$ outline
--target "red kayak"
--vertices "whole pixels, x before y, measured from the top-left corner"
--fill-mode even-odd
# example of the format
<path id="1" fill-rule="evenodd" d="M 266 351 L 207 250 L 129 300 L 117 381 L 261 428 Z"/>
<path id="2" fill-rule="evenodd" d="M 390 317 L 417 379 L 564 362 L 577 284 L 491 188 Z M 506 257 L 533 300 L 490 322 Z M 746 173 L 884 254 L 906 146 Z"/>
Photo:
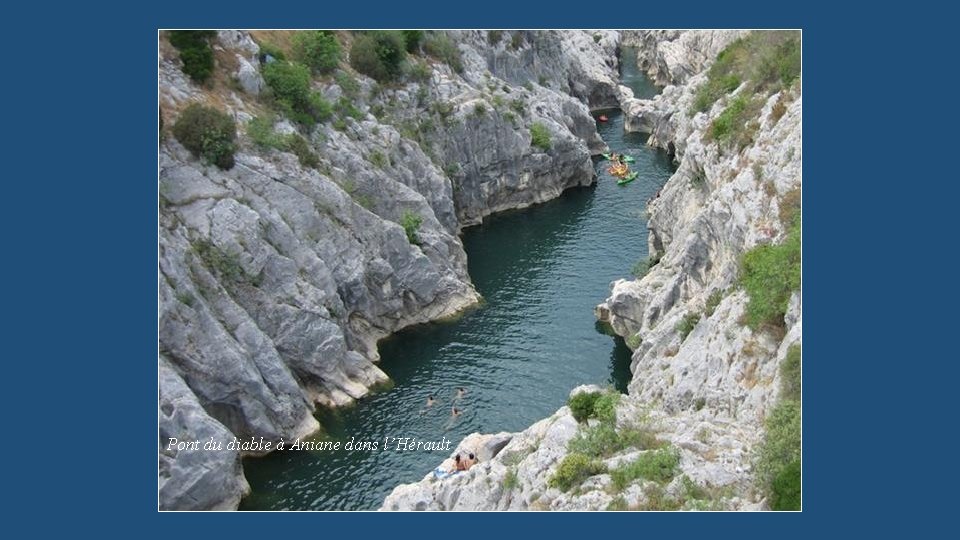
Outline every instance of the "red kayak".
<path id="1" fill-rule="evenodd" d="M 600 115 L 598 119 L 600 120 L 598 121 L 604 122 L 608 121 L 608 118 L 604 115 Z"/>

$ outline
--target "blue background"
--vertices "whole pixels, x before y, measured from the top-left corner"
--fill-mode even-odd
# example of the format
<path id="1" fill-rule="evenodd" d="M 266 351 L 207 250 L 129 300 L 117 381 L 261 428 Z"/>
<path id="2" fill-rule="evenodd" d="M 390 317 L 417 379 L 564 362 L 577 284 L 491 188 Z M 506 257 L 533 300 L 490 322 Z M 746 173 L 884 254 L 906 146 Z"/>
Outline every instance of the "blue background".
<path id="1" fill-rule="evenodd" d="M 752 2 L 521 3 L 517 2 L 356 2 L 296 4 L 236 1 L 217 4 L 173 1 L 108 5 L 32 3 L 4 8 L 3 142 L 3 276 L 6 322 L 3 326 L 4 475 L 7 529 L 21 521 L 35 533 L 260 539 L 278 536 L 456 536 L 511 537 L 565 533 L 579 536 L 788 538 L 820 534 L 886 536 L 929 533 L 956 499 L 954 402 L 957 347 L 945 347 L 957 330 L 956 243 L 956 91 L 948 79 L 956 67 L 953 19 L 920 1 L 886 9 Z M 804 290 L 805 294 L 804 513 L 791 515 L 588 513 L 413 515 L 333 514 L 157 514 L 156 509 L 156 121 L 156 30 L 161 27 L 662 28 L 786 27 L 804 29 Z M 44 514 L 27 520 L 29 509 Z"/>

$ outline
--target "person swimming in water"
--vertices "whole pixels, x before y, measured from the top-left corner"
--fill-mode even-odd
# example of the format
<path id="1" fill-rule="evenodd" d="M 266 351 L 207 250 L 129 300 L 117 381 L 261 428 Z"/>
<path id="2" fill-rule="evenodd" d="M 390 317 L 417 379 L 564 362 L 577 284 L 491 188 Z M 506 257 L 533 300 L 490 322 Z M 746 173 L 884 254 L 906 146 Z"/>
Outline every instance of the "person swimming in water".
<path id="1" fill-rule="evenodd" d="M 464 397 L 467 390 L 463 387 L 458 387 L 456 390 L 456 398 L 459 399 Z"/>
<path id="2" fill-rule="evenodd" d="M 432 395 L 428 395 L 426 402 L 426 407 L 432 407 L 435 403 L 436 401 L 433 395 L 431 394 Z"/>
<path id="3" fill-rule="evenodd" d="M 461 415 L 462 412 L 457 408 L 455 406 L 453 407 L 452 408 L 452 418 L 456 418 Z"/>

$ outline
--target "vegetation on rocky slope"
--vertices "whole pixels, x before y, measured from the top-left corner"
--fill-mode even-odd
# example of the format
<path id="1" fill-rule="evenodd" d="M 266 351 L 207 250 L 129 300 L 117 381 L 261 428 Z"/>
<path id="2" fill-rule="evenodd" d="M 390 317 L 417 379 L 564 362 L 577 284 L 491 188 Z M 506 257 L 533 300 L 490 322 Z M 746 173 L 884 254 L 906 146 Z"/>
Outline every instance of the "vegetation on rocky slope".
<path id="1" fill-rule="evenodd" d="M 195 82 L 202 83 L 208 80 L 214 69 L 214 58 L 213 51 L 210 45 L 210 39 L 216 36 L 216 31 L 170 31 L 168 36 L 171 44 L 178 49 L 180 58 L 183 64 L 182 70 Z"/>
<path id="2" fill-rule="evenodd" d="M 801 346 L 793 345 L 788 350 L 787 355 L 781 367 L 781 392 L 778 402 L 766 420 L 766 431 L 764 440 L 760 450 L 757 471 L 761 489 L 768 495 L 771 510 L 800 510 L 801 490 Z"/>
<path id="3" fill-rule="evenodd" d="M 744 88 L 713 121 L 706 133 L 706 138 L 718 141 L 725 147 L 741 150 L 751 143 L 759 126 L 757 117 L 766 97 L 782 89 L 788 88 L 800 75 L 800 37 L 797 31 L 775 31 L 771 32 L 754 32 L 734 42 L 722 51 L 708 72 L 707 82 L 699 86 L 690 114 L 707 111 L 719 99 L 745 84 Z M 781 99 L 778 103 L 778 115 L 782 116 L 786 104 Z"/>
<path id="4" fill-rule="evenodd" d="M 758 246 L 746 252 L 742 257 L 740 282 L 750 297 L 743 322 L 755 330 L 765 326 L 783 327 L 785 315 L 792 293 L 801 288 L 801 230 L 798 218 L 791 228 L 784 242 L 780 244 L 767 244 Z"/>
<path id="5" fill-rule="evenodd" d="M 296 33 L 293 39 L 294 55 L 295 59 L 319 73 L 330 73 L 336 68 L 340 59 L 341 51 L 340 45 L 334 34 L 329 31 L 305 31 Z"/>
<path id="6" fill-rule="evenodd" d="M 796 31 L 765 31 L 763 32 L 752 32 L 745 37 L 733 42 L 720 53 L 708 72 L 707 82 L 698 88 L 691 113 L 706 111 L 721 97 L 735 90 L 744 82 L 749 83 L 745 92 L 749 95 L 760 93 L 768 95 L 788 86 L 800 76 L 801 62 L 800 34 Z"/>
<path id="7" fill-rule="evenodd" d="M 182 112 L 173 127 L 173 134 L 180 143 L 197 157 L 222 169 L 229 169 L 233 167 L 234 161 L 236 130 L 235 122 L 230 116 L 215 109 L 194 102 Z"/>

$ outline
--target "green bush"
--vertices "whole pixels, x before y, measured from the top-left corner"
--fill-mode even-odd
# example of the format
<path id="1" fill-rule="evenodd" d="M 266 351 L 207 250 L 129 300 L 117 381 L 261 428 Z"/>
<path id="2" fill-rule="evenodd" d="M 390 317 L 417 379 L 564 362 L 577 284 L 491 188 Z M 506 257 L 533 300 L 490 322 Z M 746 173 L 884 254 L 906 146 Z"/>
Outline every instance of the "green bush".
<path id="1" fill-rule="evenodd" d="M 799 402 L 792 400 L 780 400 L 771 412 L 765 423 L 766 431 L 764 441 L 761 447 L 759 463 L 757 468 L 760 479 L 767 483 L 771 482 L 788 464 L 801 459 L 801 406 Z"/>
<path id="2" fill-rule="evenodd" d="M 583 422 L 594 414 L 594 404 L 600 397 L 602 393 L 596 392 L 581 392 L 568 399 L 568 404 L 575 419 L 579 422 Z"/>
<path id="3" fill-rule="evenodd" d="M 619 392 L 609 391 L 604 393 L 594 401 L 593 412 L 594 416 L 602 422 L 615 422 L 616 416 L 616 408 L 621 396 Z"/>
<path id="4" fill-rule="evenodd" d="M 216 31 L 169 31 L 169 42 L 178 49 L 181 61 L 183 65 L 182 71 L 190 77 L 194 82 L 201 83 L 205 82 L 211 75 L 214 67 L 214 58 L 213 51 L 210 45 L 210 40 L 216 36 Z"/>
<path id="5" fill-rule="evenodd" d="M 513 50 L 516 50 L 522 47 L 525 41 L 523 31 L 514 31 L 511 37 L 511 43 L 510 45 Z"/>
<path id="6" fill-rule="evenodd" d="M 312 150 L 307 140 L 302 136 L 295 133 L 287 135 L 285 143 L 286 148 L 297 156 L 300 164 L 306 167 L 315 168 L 319 165 L 319 158 Z"/>
<path id="7" fill-rule="evenodd" d="M 421 226 L 423 218 L 419 214 L 409 211 L 405 211 L 402 215 L 400 224 L 403 227 L 408 239 L 411 244 L 419 244 L 420 242 L 418 235 L 418 232 Z"/>
<path id="8" fill-rule="evenodd" d="M 618 496 L 611 500 L 611 501 L 606 508 L 607 511 L 625 511 L 629 510 L 627 502 L 623 496 Z"/>
<path id="9" fill-rule="evenodd" d="M 412 61 L 407 63 L 407 71 L 406 76 L 409 80 L 423 83 L 429 81 L 432 75 L 432 71 L 426 63 L 418 61 Z M 422 103 L 423 100 L 420 100 L 418 95 L 418 101 Z M 426 88 L 419 89 L 426 92 Z"/>
<path id="10" fill-rule="evenodd" d="M 693 112 L 705 112 L 722 96 L 728 94 L 737 88 L 742 83 L 737 75 L 729 74 L 720 77 L 714 80 L 710 80 L 698 88 L 694 101 L 693 108 Z"/>
<path id="11" fill-rule="evenodd" d="M 199 257 L 205 266 L 220 278 L 232 283 L 241 283 L 251 281 L 251 278 L 241 265 L 237 255 L 223 251 L 209 240 L 205 239 L 194 241 L 192 245 L 194 251 Z"/>
<path id="12" fill-rule="evenodd" d="M 537 147 L 544 151 L 551 149 L 551 140 L 549 130 L 541 123 L 537 122 L 532 125 L 530 129 L 531 133 L 531 145 Z"/>
<path id="13" fill-rule="evenodd" d="M 360 90 L 360 86 L 357 80 L 348 73 L 344 71 L 338 71 L 335 76 L 335 80 L 337 84 L 348 98 L 355 99 L 359 96 Z"/>
<path id="14" fill-rule="evenodd" d="M 247 133 L 258 147 L 272 148 L 293 153 L 297 156 L 300 163 L 306 167 L 316 168 L 319 164 L 319 158 L 311 149 L 307 140 L 299 134 L 292 133 L 285 136 L 274 131 L 274 117 L 270 115 L 264 115 L 253 118 L 247 125 Z"/>
<path id="15" fill-rule="evenodd" d="M 424 31 L 420 30 L 403 30 L 401 32 L 404 38 L 405 46 L 407 52 L 413 53 L 418 50 L 424 37 Z"/>
<path id="16" fill-rule="evenodd" d="M 641 455 L 637 460 L 614 469 L 610 474 L 614 485 L 619 491 L 623 489 L 636 479 L 641 478 L 661 483 L 669 482 L 677 473 L 679 462 L 679 453 L 673 447 L 666 447 L 656 450 L 649 451 Z"/>
<path id="17" fill-rule="evenodd" d="M 382 152 L 376 150 L 370 154 L 368 159 L 372 163 L 378 168 L 384 168 L 387 164 L 387 159 Z"/>
<path id="18" fill-rule="evenodd" d="M 743 133 L 747 128 L 746 124 L 751 117 L 756 112 L 750 98 L 744 95 L 740 95 L 733 99 L 724 111 L 714 119 L 707 133 L 708 137 L 719 142 L 725 142 L 728 140 L 739 139 L 739 135 Z"/>
<path id="19" fill-rule="evenodd" d="M 606 472 L 606 466 L 601 462 L 591 459 L 585 455 L 573 453 L 567 455 L 561 463 L 557 470 L 548 482 L 549 487 L 555 487 L 565 492 L 574 486 L 578 485 L 591 476 Z"/>
<path id="20" fill-rule="evenodd" d="M 781 369 L 781 392 L 780 399 L 794 400 L 799 402 L 801 398 L 802 383 L 801 378 L 801 346 L 795 343 L 788 348 L 787 354 Z"/>
<path id="21" fill-rule="evenodd" d="M 779 217 L 782 225 L 786 227 L 794 227 L 800 222 L 801 216 L 801 202 L 802 200 L 801 189 L 798 187 L 789 191 L 783 195 L 779 202 Z"/>
<path id="22" fill-rule="evenodd" d="M 232 117 L 215 109 L 194 102 L 181 113 L 173 127 L 173 133 L 177 140 L 195 156 L 222 169 L 231 169 L 234 164 L 236 129 L 235 123 Z"/>
<path id="23" fill-rule="evenodd" d="M 403 35 L 397 31 L 373 31 L 359 35 L 355 38 L 350 51 L 350 63 L 356 70 L 382 82 L 396 79 L 401 73 L 402 65 L 407 55 Z"/>
<path id="24" fill-rule="evenodd" d="M 261 147 L 266 148 L 285 149 L 285 138 L 274 130 L 275 119 L 272 114 L 266 114 L 253 118 L 246 126 L 246 130 L 247 134 L 255 144 Z"/>
<path id="25" fill-rule="evenodd" d="M 429 35 L 424 42 L 423 47 L 425 53 L 446 63 L 457 73 L 462 73 L 464 69 L 461 52 L 455 43 L 445 34 L 438 33 Z"/>
<path id="26" fill-rule="evenodd" d="M 277 61 L 264 65 L 262 69 L 264 80 L 271 90 L 275 101 L 282 111 L 295 121 L 307 126 L 311 126 L 316 122 L 328 121 L 332 114 L 332 107 L 320 94 L 311 90 L 311 76 L 309 68 L 300 64 L 289 62 Z"/>
<path id="27" fill-rule="evenodd" d="M 640 279 L 646 275 L 654 266 L 660 262 L 660 258 L 648 257 L 639 261 L 630 269 L 635 278 Z"/>
<path id="28" fill-rule="evenodd" d="M 282 61 L 286 61 L 286 56 L 282 50 L 268 43 L 257 43 L 260 49 L 258 57 L 261 63 L 266 63 L 267 59 L 267 55 L 276 60 Z"/>
<path id="29" fill-rule="evenodd" d="M 296 33 L 293 38 L 293 55 L 297 61 L 311 68 L 318 73 L 330 73 L 337 67 L 341 54 L 341 47 L 335 35 L 330 31 L 302 31 Z"/>
<path id="30" fill-rule="evenodd" d="M 771 510 L 796 511 L 801 510 L 801 462 L 798 460 L 792 462 L 782 469 L 778 475 L 773 480 L 771 492 Z"/>
<path id="31" fill-rule="evenodd" d="M 783 327 L 783 320 L 792 292 L 801 288 L 801 239 L 799 221 L 790 231 L 785 242 L 778 245 L 760 245 L 750 250 L 743 255 L 741 262 L 740 281 L 749 296 L 745 317 L 746 324 L 755 330 L 765 325 Z"/>
<path id="32" fill-rule="evenodd" d="M 601 421 L 600 423 L 581 430 L 568 444 L 568 451 L 598 458 L 605 458 L 628 448 L 647 449 L 660 448 L 664 443 L 658 439 L 653 432 L 646 428 L 625 427 L 617 430 L 613 421 Z"/>
<path id="33" fill-rule="evenodd" d="M 517 487 L 519 483 L 516 471 L 514 468 L 510 468 L 504 477 L 503 482 L 503 488 L 506 490 L 511 490 Z"/>
<path id="34" fill-rule="evenodd" d="M 349 117 L 359 121 L 364 118 L 364 113 L 355 107 L 349 98 L 345 96 L 341 96 L 337 101 L 333 107 L 334 111 L 342 118 Z"/>
<path id="35" fill-rule="evenodd" d="M 488 30 L 487 35 L 488 43 L 492 45 L 497 44 L 501 40 L 503 32 L 502 30 Z"/>
<path id="36" fill-rule="evenodd" d="M 689 313 L 678 323 L 677 330 L 680 335 L 681 342 L 685 340 L 689 333 L 694 329 L 701 319 L 701 315 L 698 313 Z"/>
<path id="37" fill-rule="evenodd" d="M 625 339 L 625 343 L 631 350 L 635 350 L 639 348 L 642 343 L 642 339 L 638 333 L 634 333 L 636 334 L 632 334 Z"/>
<path id="38" fill-rule="evenodd" d="M 800 345 L 796 344 L 789 348 L 785 359 L 780 369 L 781 381 L 781 390 L 779 400 L 766 420 L 764 439 L 760 447 L 757 469 L 757 478 L 761 488 L 770 495 L 771 507 L 775 510 L 800 510 L 801 482 L 801 351 Z"/>
<path id="39" fill-rule="evenodd" d="M 724 297 L 725 295 L 725 290 L 718 289 L 713 291 L 707 300 L 705 310 L 706 316 L 708 317 L 712 316 L 718 306 Z"/>

